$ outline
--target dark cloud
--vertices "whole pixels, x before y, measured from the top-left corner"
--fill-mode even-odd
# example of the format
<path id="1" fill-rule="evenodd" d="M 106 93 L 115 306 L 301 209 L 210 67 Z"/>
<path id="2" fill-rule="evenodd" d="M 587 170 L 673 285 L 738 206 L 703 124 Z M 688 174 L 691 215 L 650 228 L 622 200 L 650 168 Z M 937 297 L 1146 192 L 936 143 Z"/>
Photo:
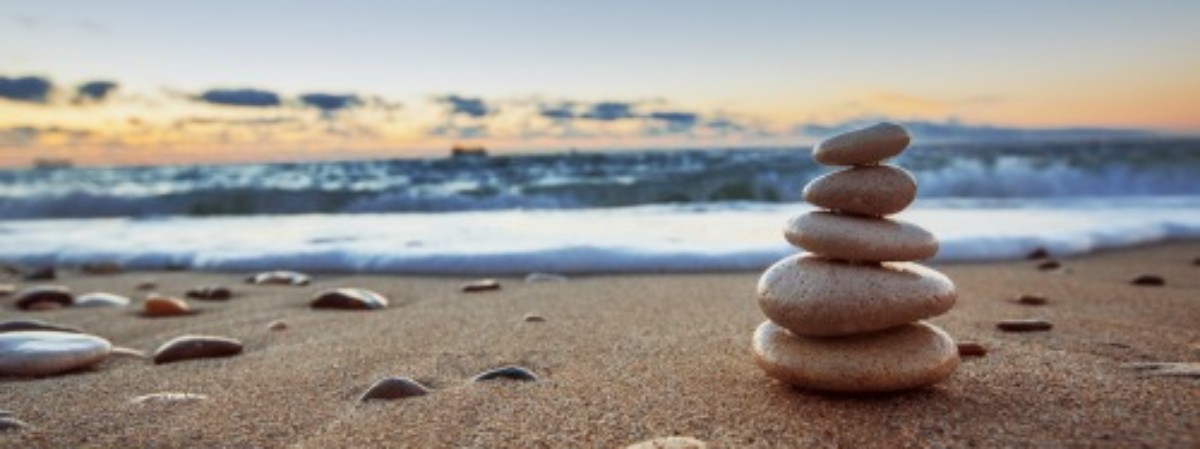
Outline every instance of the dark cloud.
<path id="1" fill-rule="evenodd" d="M 437 101 L 450 106 L 450 115 L 464 115 L 475 118 L 484 117 L 489 113 L 490 109 L 486 103 L 480 98 L 463 97 L 456 95 L 449 95 L 438 98 Z"/>
<path id="2" fill-rule="evenodd" d="M 58 126 L 38 127 L 32 126 L 12 126 L 14 127 L 0 128 L 0 146 L 8 146 L 23 147 L 35 144 L 41 136 L 52 135 L 66 136 L 71 139 L 81 139 L 92 135 L 92 132 L 86 130 L 62 127 Z"/>
<path id="3" fill-rule="evenodd" d="M 279 106 L 281 102 L 279 95 L 273 92 L 254 89 L 211 89 L 194 98 L 197 100 L 213 104 L 244 107 L 272 107 Z"/>
<path id="4" fill-rule="evenodd" d="M 720 133 L 740 132 L 746 130 L 745 126 L 732 120 L 725 118 L 719 118 L 708 121 L 705 126 Z"/>
<path id="5" fill-rule="evenodd" d="M 583 113 L 580 118 L 604 121 L 613 121 L 635 117 L 633 110 L 634 104 L 625 102 L 601 102 L 592 105 L 587 112 Z"/>
<path id="6" fill-rule="evenodd" d="M 669 112 L 652 112 L 645 117 L 650 119 L 660 121 L 665 123 L 668 131 L 676 133 L 688 132 L 694 128 L 699 121 L 700 117 L 697 113 L 671 111 Z"/>
<path id="7" fill-rule="evenodd" d="M 92 81 L 78 86 L 76 93 L 75 101 L 102 101 L 106 99 L 108 95 L 118 87 L 117 83 L 109 81 Z"/>
<path id="8" fill-rule="evenodd" d="M 299 96 L 299 100 L 304 104 L 318 109 L 324 112 L 334 112 L 344 109 L 362 105 L 363 101 L 358 96 L 321 93 L 310 93 Z"/>
<path id="9" fill-rule="evenodd" d="M 16 78 L 11 78 L 0 76 L 0 98 L 18 101 L 38 103 L 46 103 L 53 86 L 49 79 L 32 76 Z"/>
<path id="10" fill-rule="evenodd" d="M 539 107 L 539 114 L 543 117 L 555 120 L 569 120 L 575 118 L 575 114 L 573 104 L 566 104 L 552 105 L 554 106 L 543 105 Z"/>
<path id="11" fill-rule="evenodd" d="M 486 125 L 482 124 L 465 126 L 450 124 L 430 128 L 429 134 L 435 136 L 458 138 L 466 139 L 486 137 L 490 135 L 489 131 Z"/>

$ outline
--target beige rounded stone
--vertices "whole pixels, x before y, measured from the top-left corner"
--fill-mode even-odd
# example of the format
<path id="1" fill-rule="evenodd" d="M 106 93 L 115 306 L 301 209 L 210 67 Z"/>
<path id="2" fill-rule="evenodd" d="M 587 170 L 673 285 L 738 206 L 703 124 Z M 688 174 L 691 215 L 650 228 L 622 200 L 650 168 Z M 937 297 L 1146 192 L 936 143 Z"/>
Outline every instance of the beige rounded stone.
<path id="1" fill-rule="evenodd" d="M 956 287 L 947 277 L 936 271 L 917 264 L 904 262 L 886 262 L 879 265 L 862 265 L 836 261 L 812 255 L 797 254 L 776 262 L 762 275 L 757 286 L 759 307 L 769 319 L 798 335 L 817 337 L 843 336 L 881 330 L 946 313 L 956 302 Z"/>
<path id="2" fill-rule="evenodd" d="M 805 187 L 802 194 L 804 201 L 822 208 L 857 214 L 878 216 L 894 214 L 903 210 L 913 202 L 917 193 L 917 184 L 915 178 L 908 172 L 902 168 L 890 165 L 855 167 L 838 171 L 824 175 L 813 180 Z"/>
<path id="3" fill-rule="evenodd" d="M 752 344 L 755 361 L 769 376 L 789 384 L 809 389 L 836 392 L 859 393 L 898 391 L 931 385 L 947 378 L 955 371 L 960 361 L 956 344 L 943 330 L 924 322 L 912 323 L 879 332 L 836 338 L 816 338 L 797 336 L 769 320 L 759 326 L 754 335 Z"/>
<path id="4" fill-rule="evenodd" d="M 105 339 L 97 336 L 75 333 L 47 331 L 20 331 L 0 334 L 0 375 L 25 376 L 44 376 L 62 373 L 93 365 L 107 358 L 112 348 L 111 343 Z"/>
<path id="5" fill-rule="evenodd" d="M 675 436 L 665 437 L 639 442 L 625 447 L 625 449 L 705 449 L 709 446 L 704 442 L 691 437 Z"/>
<path id="6" fill-rule="evenodd" d="M 829 138 L 816 145 L 813 150 L 813 158 L 819 163 L 826 165 L 871 165 L 899 154 L 907 147 L 911 139 L 907 131 L 901 126 L 891 123 L 885 122 L 849 131 Z"/>
<path id="7" fill-rule="evenodd" d="M 810 212 L 790 219 L 784 231 L 785 240 L 795 246 L 832 259 L 866 262 L 899 261 L 912 261 L 928 259 L 936 255 L 939 245 L 935 236 L 919 226 L 904 221 L 884 218 L 845 215 L 828 212 Z"/>

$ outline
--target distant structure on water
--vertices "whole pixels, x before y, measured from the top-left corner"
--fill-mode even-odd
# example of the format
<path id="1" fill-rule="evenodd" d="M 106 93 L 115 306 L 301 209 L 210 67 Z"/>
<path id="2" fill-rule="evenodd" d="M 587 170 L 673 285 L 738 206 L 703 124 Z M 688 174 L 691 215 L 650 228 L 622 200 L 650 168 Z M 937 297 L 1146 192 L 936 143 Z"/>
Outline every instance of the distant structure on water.
<path id="1" fill-rule="evenodd" d="M 32 168 L 41 170 L 54 169 L 61 169 L 70 168 L 74 165 L 71 160 L 64 158 L 35 158 L 32 163 Z"/>
<path id="2" fill-rule="evenodd" d="M 488 156 L 486 149 L 481 146 L 467 146 L 456 144 L 451 148 L 451 159 L 478 159 L 487 158 Z"/>

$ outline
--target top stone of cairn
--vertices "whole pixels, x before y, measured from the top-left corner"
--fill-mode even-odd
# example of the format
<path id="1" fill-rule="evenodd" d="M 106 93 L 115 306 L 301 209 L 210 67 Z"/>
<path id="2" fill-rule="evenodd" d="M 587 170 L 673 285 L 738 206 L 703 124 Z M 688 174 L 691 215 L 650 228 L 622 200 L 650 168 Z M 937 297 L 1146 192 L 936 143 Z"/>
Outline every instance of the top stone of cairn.
<path id="1" fill-rule="evenodd" d="M 906 130 L 899 125 L 883 122 L 863 128 L 856 129 L 827 139 L 817 144 L 813 151 L 813 157 L 819 164 L 838 166 L 872 165 L 899 154 L 910 144 L 910 137 Z"/>

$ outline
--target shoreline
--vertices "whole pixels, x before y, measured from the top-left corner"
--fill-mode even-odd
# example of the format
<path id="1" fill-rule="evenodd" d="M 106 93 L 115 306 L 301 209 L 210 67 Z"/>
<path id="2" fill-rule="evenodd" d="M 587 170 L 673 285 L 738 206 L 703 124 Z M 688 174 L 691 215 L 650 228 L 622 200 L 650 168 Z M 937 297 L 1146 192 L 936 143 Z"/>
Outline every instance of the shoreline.
<path id="1" fill-rule="evenodd" d="M 246 350 L 238 356 L 158 365 L 135 357 L 115 356 L 88 371 L 36 379 L 0 377 L 0 409 L 11 411 L 32 428 L 0 434 L 0 447 L 214 447 L 618 447 L 653 438 L 680 435 L 707 441 L 712 447 L 899 446 L 1188 446 L 1200 443 L 1199 375 L 1160 376 L 1137 370 L 1132 363 L 1200 362 L 1200 266 L 1200 240 L 1186 240 L 1061 258 L 1062 269 L 1039 272 L 1034 261 L 933 263 L 959 285 L 958 306 L 932 321 L 960 342 L 975 341 L 988 349 L 984 358 L 966 358 L 950 380 L 927 389 L 889 395 L 845 396 L 799 391 L 768 379 L 751 361 L 749 334 L 763 319 L 753 295 L 758 272 L 572 275 L 567 282 L 525 283 L 518 277 L 500 277 L 500 291 L 461 293 L 458 286 L 474 277 L 315 273 L 312 286 L 247 286 L 242 273 L 195 271 L 135 271 L 112 275 L 82 275 L 67 271 L 56 281 L 26 282 L 0 278 L 0 283 L 69 285 L 77 293 L 101 290 L 142 299 L 134 285 L 151 276 L 162 293 L 180 297 L 187 288 L 218 283 L 234 289 L 234 299 L 221 302 L 187 300 L 200 312 L 186 317 L 151 319 L 136 315 L 137 307 L 29 312 L 14 310 L 11 297 L 0 299 L 5 319 L 30 318 L 76 326 L 125 347 L 150 352 L 169 339 L 184 334 L 216 335 L 241 339 Z M 342 286 L 370 288 L 390 298 L 389 308 L 373 312 L 313 311 L 306 304 L 317 291 Z M 363 403 L 356 400 L 372 383 L 386 376 L 410 376 L 432 389 L 425 397 Z M 504 365 L 522 365 L 542 378 L 537 383 L 474 384 L 468 380 L 482 371 Z M 1005 333 L 994 328 L 999 319 L 1043 317 L 1055 326 L 1045 333 Z M 133 404 L 132 397 L 161 392 L 204 394 L 208 400 L 175 404 Z M 1133 286 L 1128 282 L 1142 273 L 1163 276 L 1165 287 Z M 1010 300 L 1027 292 L 1047 296 L 1047 306 L 1023 306 Z M 269 331 L 267 324 L 285 319 L 288 330 Z M 523 320 L 527 313 L 544 317 L 542 323 Z"/>

